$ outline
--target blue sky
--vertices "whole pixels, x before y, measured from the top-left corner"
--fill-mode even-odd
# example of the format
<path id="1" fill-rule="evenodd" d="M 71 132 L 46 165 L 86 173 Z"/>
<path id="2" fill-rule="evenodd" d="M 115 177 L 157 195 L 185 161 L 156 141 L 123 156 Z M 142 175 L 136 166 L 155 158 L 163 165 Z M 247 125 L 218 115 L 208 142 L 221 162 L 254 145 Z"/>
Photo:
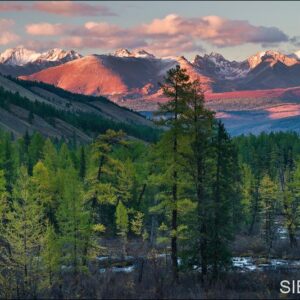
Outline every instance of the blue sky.
<path id="1" fill-rule="evenodd" d="M 300 2 L 292 1 L 250 1 L 243 2 L 231 1 L 124 1 L 75 1 L 40 2 L 24 1 L 5 1 L 0 3 L 0 51 L 20 44 L 40 51 L 51 47 L 70 48 L 77 50 L 82 54 L 112 52 L 118 48 L 138 49 L 143 48 L 159 56 L 184 55 L 190 59 L 196 54 L 208 53 L 212 51 L 221 53 L 228 59 L 242 60 L 248 56 L 262 50 L 269 49 L 279 50 L 288 53 L 293 52 L 300 49 L 300 22 L 299 18 Z"/>

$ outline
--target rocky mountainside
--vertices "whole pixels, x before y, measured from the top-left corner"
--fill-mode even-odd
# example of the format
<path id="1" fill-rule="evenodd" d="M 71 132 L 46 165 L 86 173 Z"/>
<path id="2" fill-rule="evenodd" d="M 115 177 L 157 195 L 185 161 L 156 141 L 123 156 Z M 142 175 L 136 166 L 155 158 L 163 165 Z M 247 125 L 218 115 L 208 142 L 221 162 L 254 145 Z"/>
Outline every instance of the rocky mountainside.
<path id="1" fill-rule="evenodd" d="M 125 106 L 135 110 L 148 112 L 157 109 L 157 104 L 166 100 L 163 96 L 158 83 L 162 81 L 168 70 L 178 64 L 185 68 L 192 79 L 199 79 L 206 94 L 206 105 L 217 112 L 217 117 L 222 118 L 231 134 L 277 130 L 299 130 L 300 126 L 300 62 L 296 54 L 286 55 L 276 51 L 267 51 L 259 52 L 241 62 L 228 60 L 218 53 L 206 54 L 202 56 L 197 55 L 192 62 L 182 56 L 159 58 L 143 50 L 131 51 L 124 49 L 120 49 L 111 54 L 82 56 L 73 51 L 65 52 L 55 49 L 39 55 L 34 52 L 19 49 L 14 55 L 1 55 L 0 69 L 5 66 L 16 70 L 21 74 L 19 83 L 29 84 L 24 80 L 41 81 L 75 93 L 76 97 L 84 97 L 79 94 L 92 95 L 81 103 L 81 98 L 70 105 L 66 98 L 63 105 L 57 100 L 65 97 L 52 96 L 52 92 L 40 86 L 34 86 L 32 82 L 29 90 L 34 100 L 38 95 L 60 109 L 83 109 L 89 113 L 95 113 L 100 117 L 109 118 L 115 122 L 122 122 L 128 125 L 150 126 L 145 119 L 127 110 L 123 110 L 107 100 L 105 106 L 97 100 L 100 96 L 104 96 L 121 106 Z M 57 64 L 50 67 L 43 67 L 49 63 Z M 34 68 L 41 69 L 33 74 Z M 29 69 L 31 74 L 26 76 Z"/>
<path id="2" fill-rule="evenodd" d="M 148 140 L 150 140 L 156 136 L 156 128 L 153 123 L 140 115 L 125 108 L 120 107 L 103 97 L 94 97 L 74 94 L 55 87 L 42 83 L 23 81 L 3 76 L 0 76 L 0 128 L 11 132 L 16 137 L 23 135 L 27 132 L 31 134 L 36 131 L 47 137 L 57 138 L 59 139 L 63 138 L 69 141 L 75 140 L 82 142 L 89 142 L 94 137 L 108 129 L 123 130 L 133 137 Z"/>
<path id="3" fill-rule="evenodd" d="M 41 53 L 35 51 L 29 50 L 23 47 L 17 47 L 12 49 L 8 49 L 1 53 L 0 54 L 0 72 L 4 75 L 10 75 L 15 76 L 24 75 L 28 75 L 50 67 L 59 65 L 82 57 L 82 55 L 73 50 L 68 51 L 61 49 L 57 49 L 57 48 Z"/>
<path id="4" fill-rule="evenodd" d="M 259 52 L 241 62 L 228 60 L 218 53 L 213 53 L 202 55 L 198 55 L 191 61 L 182 56 L 159 58 L 144 50 L 130 51 L 126 49 L 120 49 L 110 54 L 82 56 L 74 51 L 67 51 L 56 49 L 40 54 L 22 48 L 18 48 L 13 51 L 6 51 L 0 55 L 0 71 L 27 80 L 40 81 L 57 86 L 74 93 L 97 96 L 103 95 L 122 106 L 141 111 L 156 110 L 158 102 L 165 101 L 159 86 L 168 70 L 178 64 L 185 68 L 192 79 L 199 79 L 208 101 L 216 99 L 227 103 L 238 100 L 240 109 L 247 106 L 249 99 L 260 99 L 264 101 L 298 101 L 300 97 L 298 93 L 291 92 L 290 88 L 296 88 L 300 86 L 300 61 L 296 53 L 288 55 L 272 50 Z"/>
<path id="5" fill-rule="evenodd" d="M 126 49 L 119 49 L 115 53 L 106 55 L 92 55 L 75 59 L 51 68 L 48 68 L 21 78 L 46 82 L 77 93 L 92 95 L 104 95 L 117 102 L 121 103 L 125 102 L 127 106 L 136 108 L 137 103 L 162 99 L 158 84 L 166 74 L 167 70 L 178 64 L 185 68 L 192 79 L 200 79 L 203 90 L 207 93 L 219 93 L 243 90 L 252 90 L 286 88 L 300 86 L 300 61 L 295 56 L 287 55 L 271 50 L 257 53 L 241 62 L 227 60 L 221 55 L 217 53 L 206 54 L 202 56 L 197 55 L 192 62 L 181 56 L 177 57 L 159 58 L 143 50 L 130 52 Z"/>

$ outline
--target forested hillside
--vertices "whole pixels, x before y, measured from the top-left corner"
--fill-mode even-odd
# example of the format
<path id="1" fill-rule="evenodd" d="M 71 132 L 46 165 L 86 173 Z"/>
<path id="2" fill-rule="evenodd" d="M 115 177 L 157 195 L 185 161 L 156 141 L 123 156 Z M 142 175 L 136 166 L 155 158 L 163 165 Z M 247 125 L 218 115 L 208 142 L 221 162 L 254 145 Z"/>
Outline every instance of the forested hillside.
<path id="1" fill-rule="evenodd" d="M 11 78 L 0 76 L 0 127 L 10 131 L 17 137 L 24 135 L 27 130 L 30 134 L 36 131 L 47 137 L 70 140 L 76 139 L 80 142 L 89 142 L 100 133 L 104 133 L 108 129 L 123 130 L 130 136 L 150 141 L 154 141 L 158 136 L 159 132 L 152 122 L 147 120 L 139 114 L 125 108 L 122 108 L 103 97 L 85 96 L 71 93 L 47 84 L 39 83 L 27 82 Z"/>
<path id="2" fill-rule="evenodd" d="M 0 298 L 186 298 L 276 298 L 279 294 L 279 281 L 291 277 L 285 269 L 272 269 L 274 259 L 290 263 L 299 259 L 298 236 L 299 223 L 300 149 L 300 137 L 295 133 L 277 133 L 243 136 L 231 138 L 222 123 L 216 120 L 213 112 L 204 108 L 204 97 L 197 82 L 190 82 L 189 77 L 179 66 L 170 70 L 161 87 L 169 102 L 161 106 L 158 115 L 163 115 L 159 125 L 169 129 L 161 132 L 158 141 L 146 143 L 137 139 L 128 139 L 125 131 L 109 129 L 95 137 L 90 143 L 44 137 L 39 133 L 27 134 L 15 140 L 9 132 L 0 131 Z M 33 105 L 34 115 L 40 110 L 48 117 L 46 106 Z M 61 118 L 69 118 L 69 113 L 53 110 Z M 240 263 L 251 258 L 252 266 Z M 300 273 L 296 264 L 294 276 Z M 8 98 L 13 94 L 2 91 Z M 16 94 L 12 99 L 19 99 Z"/>

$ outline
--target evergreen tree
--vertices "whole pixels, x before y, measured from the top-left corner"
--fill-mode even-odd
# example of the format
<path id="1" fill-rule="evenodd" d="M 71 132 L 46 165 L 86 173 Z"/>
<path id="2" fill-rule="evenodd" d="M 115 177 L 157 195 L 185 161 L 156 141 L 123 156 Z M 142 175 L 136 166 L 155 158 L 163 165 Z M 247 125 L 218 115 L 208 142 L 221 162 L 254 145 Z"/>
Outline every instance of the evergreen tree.
<path id="1" fill-rule="evenodd" d="M 241 203 L 243 211 L 242 213 L 244 221 L 245 224 L 249 231 L 251 223 L 254 218 L 254 223 L 255 221 L 256 207 L 257 206 L 256 202 L 255 183 L 255 179 L 252 172 L 251 168 L 246 164 L 243 164 L 241 168 L 242 170 L 241 190 L 242 196 Z"/>
<path id="2" fill-rule="evenodd" d="M 8 198 L 9 200 L 9 195 L 6 189 L 6 182 L 3 170 L 0 170 L 0 298 L 6 298 L 11 297 L 8 287 L 9 287 L 9 282 L 10 278 L 8 277 L 7 268 L 10 262 L 8 261 L 10 246 L 6 241 L 5 236 L 5 232 L 8 219 L 9 207 Z"/>
<path id="3" fill-rule="evenodd" d="M 33 197 L 32 198 L 30 177 L 28 175 L 26 168 L 22 166 L 16 183 L 13 192 L 14 201 L 13 204 L 13 209 L 8 215 L 8 222 L 5 235 L 11 249 L 11 261 L 9 266 L 12 267 L 15 281 L 15 286 L 20 292 L 20 297 L 35 297 L 37 292 L 40 267 L 40 262 L 39 258 L 40 252 L 41 240 L 43 233 L 43 228 L 40 213 L 40 207 Z"/>
<path id="4" fill-rule="evenodd" d="M 289 174 L 289 178 L 287 179 L 287 183 L 284 190 L 282 192 L 283 209 L 285 220 L 284 224 L 288 231 L 290 243 L 290 247 L 293 248 L 297 247 L 297 230 L 299 226 L 299 221 L 300 221 L 299 217 L 300 199 L 300 165 L 297 161 L 295 170 Z"/>
<path id="5" fill-rule="evenodd" d="M 90 221 L 90 216 L 89 211 L 85 209 L 84 205 L 83 190 L 82 185 L 77 177 L 75 170 L 72 167 L 65 170 L 64 173 L 65 179 L 63 185 L 63 192 L 61 201 L 57 213 L 57 218 L 60 235 L 59 236 L 61 259 L 60 264 L 71 268 L 75 279 L 79 273 L 86 270 L 86 263 L 91 244 L 90 241 L 92 229 L 92 225 Z"/>
<path id="6" fill-rule="evenodd" d="M 42 161 L 38 161 L 33 168 L 33 173 L 32 177 L 31 182 L 32 195 L 41 207 L 41 211 L 40 214 L 43 220 L 44 225 L 48 220 L 51 224 L 55 224 L 55 212 L 57 208 L 57 201 L 55 201 L 55 190 L 51 184 L 50 175 L 48 170 Z"/>
<path id="7" fill-rule="evenodd" d="M 112 156 L 112 153 L 117 146 L 124 146 L 127 144 L 125 140 L 125 135 L 123 131 L 116 132 L 112 130 L 108 130 L 105 134 L 98 137 L 92 145 L 90 167 L 88 171 L 86 182 L 86 190 L 85 200 L 89 203 L 91 210 L 94 224 L 100 223 L 105 225 L 110 210 L 111 205 L 116 205 L 118 197 L 117 190 L 121 191 L 123 185 L 119 177 L 123 174 L 120 170 L 121 162 Z M 113 223 L 113 212 L 112 214 L 112 220 L 107 222 Z M 120 183 L 120 188 L 117 187 Z"/>
<path id="8" fill-rule="evenodd" d="M 171 254 L 173 270 L 173 279 L 178 282 L 178 244 L 177 240 L 178 220 L 178 211 L 177 207 L 178 197 L 179 167 L 179 147 L 178 142 L 183 131 L 181 119 L 181 114 L 186 110 L 186 98 L 188 94 L 189 86 L 189 77 L 186 73 L 186 70 L 182 69 L 177 64 L 176 68 L 170 69 L 167 74 L 161 87 L 164 94 L 169 99 L 167 103 L 161 105 L 158 114 L 163 116 L 159 123 L 160 124 L 168 127 L 168 131 L 163 135 L 161 143 L 159 145 L 164 148 L 164 153 L 169 155 L 162 157 L 166 166 L 166 172 L 169 173 L 169 179 L 168 181 L 171 186 L 171 202 L 169 202 L 171 209 Z"/>
<path id="9" fill-rule="evenodd" d="M 138 211 L 137 211 L 134 216 L 130 223 L 131 223 L 131 231 L 137 236 L 141 236 L 143 232 L 143 224 L 144 214 L 142 212 Z"/>
<path id="10" fill-rule="evenodd" d="M 262 205 L 263 223 L 263 231 L 265 239 L 266 244 L 268 249 L 268 253 L 270 256 L 270 253 L 275 235 L 275 215 L 278 202 L 278 192 L 276 184 L 274 183 L 268 175 L 265 175 L 261 181 L 259 192 L 260 197 Z"/>
<path id="11" fill-rule="evenodd" d="M 118 232 L 118 233 L 121 237 L 123 241 L 123 255 L 127 254 L 126 253 L 127 234 L 129 229 L 129 223 L 127 209 L 122 202 L 123 201 L 119 201 L 117 206 L 116 209 L 115 217 L 116 219 L 116 224 Z"/>
<path id="12" fill-rule="evenodd" d="M 45 234 L 42 241 L 41 255 L 45 273 L 44 275 L 46 279 L 44 285 L 46 288 L 51 288 L 57 279 L 57 274 L 59 270 L 60 264 L 60 255 L 59 238 L 52 225 L 47 225 L 46 229 Z"/>
<path id="13" fill-rule="evenodd" d="M 83 146 L 81 146 L 80 151 L 80 155 L 79 170 L 79 174 L 80 178 L 84 179 L 86 175 L 86 159 L 85 150 Z"/>
<path id="14" fill-rule="evenodd" d="M 210 229 L 210 250 L 213 269 L 213 276 L 218 277 L 221 269 L 229 264 L 230 264 L 230 258 L 229 243 L 233 237 L 233 225 L 231 217 L 231 211 L 232 207 L 231 202 L 231 198 L 234 194 L 235 178 L 235 174 L 237 167 L 237 159 L 235 150 L 230 138 L 223 125 L 219 120 L 218 122 L 216 136 L 214 142 L 215 164 L 212 180 L 212 215 Z"/>
<path id="15" fill-rule="evenodd" d="M 31 138 L 30 143 L 28 149 L 28 171 L 29 175 L 32 175 L 33 166 L 35 165 L 42 156 L 42 152 L 44 144 L 44 140 L 42 136 L 38 133 L 35 133 Z"/>
<path id="16" fill-rule="evenodd" d="M 29 111 L 28 118 L 28 120 L 29 124 L 33 124 L 34 119 L 34 115 L 32 111 Z"/>
<path id="17" fill-rule="evenodd" d="M 6 181 L 5 177 L 4 172 L 3 170 L 0 170 L 0 237 L 2 233 L 3 235 L 3 229 L 7 221 L 7 215 L 9 211 L 9 193 L 7 192 L 6 185 Z"/>
<path id="18" fill-rule="evenodd" d="M 194 236 L 192 246 L 195 251 L 194 257 L 196 263 L 201 263 L 202 275 L 206 275 L 208 264 L 208 233 L 209 207 L 208 196 L 210 192 L 207 187 L 209 184 L 209 173 L 211 168 L 212 154 L 213 117 L 213 113 L 204 108 L 204 97 L 198 81 L 194 81 L 190 87 L 189 94 L 186 100 L 187 108 L 182 112 L 186 138 L 181 142 L 185 145 L 184 152 L 185 171 L 190 177 L 193 184 L 193 190 L 195 191 L 197 207 L 196 221 L 192 218 L 190 233 Z"/>

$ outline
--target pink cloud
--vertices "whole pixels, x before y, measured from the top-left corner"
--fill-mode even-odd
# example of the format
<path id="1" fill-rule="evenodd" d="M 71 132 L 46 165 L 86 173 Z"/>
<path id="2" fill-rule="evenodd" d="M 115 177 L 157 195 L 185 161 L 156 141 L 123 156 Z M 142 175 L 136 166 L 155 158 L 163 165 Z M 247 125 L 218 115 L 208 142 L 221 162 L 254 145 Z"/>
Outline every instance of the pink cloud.
<path id="1" fill-rule="evenodd" d="M 148 24 L 144 24 L 136 30 L 153 38 L 157 38 L 183 35 L 188 36 L 193 39 L 198 39 L 206 41 L 216 46 L 222 47 L 239 45 L 247 43 L 275 43 L 289 40 L 288 36 L 276 27 L 252 26 L 248 21 L 238 20 L 232 20 L 216 16 L 208 16 L 197 18 L 184 18 L 172 13 L 161 19 L 155 19 Z"/>
<path id="2" fill-rule="evenodd" d="M 125 47 L 126 48 L 134 48 L 147 46 L 146 42 L 142 40 L 138 40 L 134 38 L 117 38 L 113 37 L 109 38 L 109 39 L 105 37 L 101 38 L 94 37 L 72 36 L 68 36 L 66 37 L 61 37 L 60 39 L 43 41 L 39 40 L 28 40 L 23 43 L 23 47 L 24 46 L 30 49 L 41 51 L 47 50 L 50 48 L 68 48 L 81 50 L 84 49 L 102 49 L 108 50 Z"/>
<path id="3" fill-rule="evenodd" d="M 192 52 L 196 51 L 198 52 L 202 52 L 204 51 L 203 47 L 187 36 L 180 36 L 176 37 L 170 37 L 168 38 L 155 40 L 155 39 L 150 42 L 147 48 L 149 51 L 159 56 L 175 56 L 179 54 Z"/>
<path id="4" fill-rule="evenodd" d="M 49 36 L 65 34 L 69 27 L 69 26 L 61 24 L 40 23 L 34 23 L 36 24 L 28 24 L 26 27 L 26 32 L 31 35 Z"/>
<path id="5" fill-rule="evenodd" d="M 77 15 L 78 16 L 95 16 L 99 15 L 106 16 L 111 16 L 116 15 L 110 11 L 107 7 L 100 5 L 91 5 L 87 3 L 77 3 L 73 1 L 41 1 L 33 4 L 33 9 L 49 13 L 62 15 L 69 16 Z"/>
<path id="6" fill-rule="evenodd" d="M 39 24 L 28 24 L 26 28 L 27 32 L 32 35 L 62 35 L 61 39 L 53 42 L 53 46 L 83 49 L 87 48 L 104 49 L 112 50 L 115 48 L 136 48 L 144 47 L 149 51 L 161 56 L 177 55 L 184 53 L 203 51 L 201 43 L 205 42 L 218 47 L 226 47 L 242 45 L 247 43 L 268 44 L 272 45 L 289 40 L 288 36 L 279 29 L 274 27 L 255 26 L 246 21 L 240 20 L 232 20 L 216 16 L 207 16 L 196 18 L 184 18 L 175 14 L 170 14 L 163 18 L 151 20 L 151 22 L 127 28 L 123 28 L 118 25 L 105 22 L 100 22 L 90 21 L 78 26 L 70 25 L 43 23 Z M 65 8 L 60 11 L 61 14 L 77 13 L 78 5 L 83 3 L 73 3 L 63 1 L 63 2 L 55 2 L 51 9 L 57 13 L 57 6 L 63 3 Z M 38 3 L 40 9 L 50 8 L 50 2 Z"/>
<path id="7" fill-rule="evenodd" d="M 1 30 L 0 39 L 0 45 L 6 45 L 15 42 L 17 42 L 20 38 L 18 35 L 11 31 L 11 27 L 13 27 L 15 23 L 13 20 L 9 19 L 0 19 L 0 26 Z"/>
<path id="8" fill-rule="evenodd" d="M 84 24 L 83 32 L 80 33 L 84 35 L 88 34 L 88 35 L 101 37 L 102 36 L 119 36 L 125 34 L 129 34 L 129 30 L 123 29 L 118 26 L 104 22 L 88 22 Z"/>
<path id="9" fill-rule="evenodd" d="M 0 36 L 0 45 L 6 45 L 11 43 L 16 42 L 20 39 L 20 37 L 14 33 L 13 32 L 5 31 L 6 32 L 2 32 Z"/>
<path id="10" fill-rule="evenodd" d="M 38 1 L 32 4 L 18 3 L 0 3 L 0 11 L 30 11 L 34 10 L 47 13 L 69 16 L 115 16 L 116 14 L 111 11 L 108 7 L 102 5 L 96 4 L 98 5 L 91 5 L 87 3 L 77 3 L 73 1 Z"/>
<path id="11" fill-rule="evenodd" d="M 131 37 L 111 37 L 109 38 L 105 37 L 101 38 L 93 37 L 86 37 L 75 36 L 63 38 L 58 41 L 58 47 L 68 47 L 80 49 L 91 48 L 100 49 L 104 49 L 108 50 L 118 48 L 130 48 L 143 47 L 148 45 L 144 40 L 139 40 L 135 38 Z"/>

